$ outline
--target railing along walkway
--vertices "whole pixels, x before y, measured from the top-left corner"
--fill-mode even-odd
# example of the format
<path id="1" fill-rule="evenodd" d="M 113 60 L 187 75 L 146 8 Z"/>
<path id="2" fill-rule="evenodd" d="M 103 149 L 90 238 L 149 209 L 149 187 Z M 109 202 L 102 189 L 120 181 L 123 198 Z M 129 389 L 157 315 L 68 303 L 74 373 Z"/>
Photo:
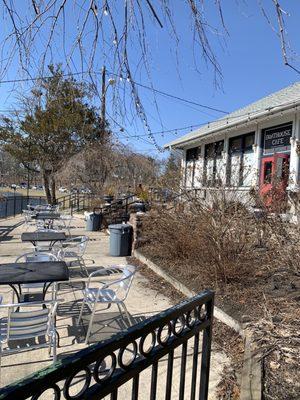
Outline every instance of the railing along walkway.
<path id="1" fill-rule="evenodd" d="M 101 399 L 109 395 L 111 400 L 131 398 L 137 400 L 142 397 L 155 400 L 159 390 L 159 397 L 168 400 L 173 399 L 174 357 L 175 350 L 179 350 L 180 357 L 179 388 L 176 396 L 179 400 L 192 399 L 206 400 L 208 395 L 208 387 L 210 363 L 214 293 L 210 291 L 206 291 L 138 324 L 98 344 L 89 347 L 63 359 L 52 366 L 38 372 L 16 383 L 3 388 L 0 392 L 0 400 L 9 399 L 39 399 L 51 390 L 55 396 L 50 397 L 57 399 Z M 146 383 L 142 385 L 143 371 L 150 368 L 151 372 Z M 167 356 L 165 373 L 162 377 L 162 368 L 159 362 Z M 192 354 L 187 354 L 188 340 L 192 340 Z M 128 382 L 132 384 L 130 390 L 124 394 L 124 388 Z M 191 365 L 187 368 L 187 356 L 191 356 Z"/>

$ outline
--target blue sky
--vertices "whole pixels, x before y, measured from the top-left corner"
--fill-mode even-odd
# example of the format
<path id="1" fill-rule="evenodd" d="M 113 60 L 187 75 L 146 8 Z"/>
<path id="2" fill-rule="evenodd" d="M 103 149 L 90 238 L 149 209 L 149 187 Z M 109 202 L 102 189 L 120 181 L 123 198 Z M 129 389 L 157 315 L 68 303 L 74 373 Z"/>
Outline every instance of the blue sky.
<path id="1" fill-rule="evenodd" d="M 149 19 L 148 32 L 148 44 L 150 51 L 150 67 L 152 84 L 156 89 L 206 105 L 230 112 L 294 82 L 300 80 L 300 76 L 294 71 L 283 65 L 279 39 L 263 16 L 256 0 L 229 0 L 223 1 L 224 20 L 228 31 L 228 36 L 223 30 L 221 35 L 211 34 L 210 39 L 223 74 L 222 87 L 215 87 L 212 68 L 201 60 L 201 54 L 193 52 L 190 20 L 185 11 L 184 2 L 180 0 L 173 0 L 174 17 L 179 37 L 178 55 L 176 59 L 176 48 L 165 27 L 161 29 Z M 154 98 L 151 91 L 140 88 L 139 92 L 146 110 L 150 127 L 153 132 L 195 125 L 210 121 L 224 115 L 158 95 L 155 97 L 158 105 L 154 105 Z M 122 142 L 130 144 L 137 150 L 155 156 L 157 152 L 146 136 L 147 132 L 140 121 L 126 122 L 114 114 L 114 119 L 125 129 L 122 133 L 117 125 L 111 121 L 111 125 Z M 290 13 L 287 26 L 291 46 L 295 53 L 295 65 L 300 67 L 296 52 L 300 53 L 300 45 L 297 41 L 299 30 L 300 2 L 296 0 L 281 0 L 282 7 Z M 16 88 L 20 92 L 28 89 L 28 83 L 13 89 L 13 93 L 8 96 L 11 86 L 2 84 L 0 88 L 0 110 L 6 109 L 15 103 Z M 208 6 L 205 10 L 208 22 L 213 26 L 220 27 L 220 22 L 213 1 L 207 2 Z M 174 133 L 154 134 L 159 146 L 177 137 Z M 140 68 L 133 79 L 149 86 L 149 79 L 144 69 Z M 276 19 L 271 0 L 262 1 L 276 29 Z M 16 59 L 7 74 L 2 79 L 19 77 Z M 109 87 L 107 93 L 108 99 L 107 103 L 108 117 L 113 113 L 111 108 L 112 92 Z M 63 58 L 60 45 L 58 40 L 55 61 L 60 62 Z M 100 70 L 104 62 L 100 48 L 96 68 Z M 199 60 L 200 73 L 195 70 L 194 56 Z M 69 24 L 72 20 L 72 10 L 68 8 L 67 13 Z M 132 52 L 133 65 L 138 63 L 138 57 Z M 178 131 L 177 136 L 187 133 L 191 128 Z M 75 64 L 80 59 L 75 54 Z M 135 137 L 126 139 L 126 135 Z M 139 139 L 135 136 L 144 135 Z M 3 30 L 0 37 L 4 35 Z"/>

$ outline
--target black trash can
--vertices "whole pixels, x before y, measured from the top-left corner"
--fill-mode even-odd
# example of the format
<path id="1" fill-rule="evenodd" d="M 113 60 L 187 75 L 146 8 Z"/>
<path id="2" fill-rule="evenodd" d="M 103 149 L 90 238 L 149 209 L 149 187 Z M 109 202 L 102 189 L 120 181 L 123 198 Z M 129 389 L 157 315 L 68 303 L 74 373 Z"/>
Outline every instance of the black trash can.
<path id="1" fill-rule="evenodd" d="M 102 214 L 100 213 L 92 213 L 88 215 L 87 214 L 86 227 L 86 231 L 96 231 L 100 230 L 102 221 Z"/>
<path id="2" fill-rule="evenodd" d="M 132 248 L 132 239 L 133 229 L 131 225 L 127 224 L 115 224 L 109 225 L 110 237 L 110 256 L 130 256 Z"/>
<path id="3" fill-rule="evenodd" d="M 134 204 L 134 208 L 135 212 L 144 212 L 146 211 L 146 207 L 144 202 L 135 202 Z"/>

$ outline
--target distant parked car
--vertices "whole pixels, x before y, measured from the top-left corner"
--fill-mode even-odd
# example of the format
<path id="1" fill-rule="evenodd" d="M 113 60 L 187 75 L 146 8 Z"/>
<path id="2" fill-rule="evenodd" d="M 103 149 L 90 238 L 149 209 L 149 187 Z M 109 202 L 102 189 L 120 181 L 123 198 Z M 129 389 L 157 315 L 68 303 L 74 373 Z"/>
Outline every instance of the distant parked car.
<path id="1" fill-rule="evenodd" d="M 67 188 L 61 187 L 57 190 L 61 193 L 65 193 L 68 192 Z"/>
<path id="2" fill-rule="evenodd" d="M 81 191 L 81 193 L 86 194 L 90 194 L 91 192 L 91 190 L 87 188 L 82 188 Z"/>
<path id="3" fill-rule="evenodd" d="M 37 190 L 37 186 L 32 186 L 31 189 L 33 190 Z"/>

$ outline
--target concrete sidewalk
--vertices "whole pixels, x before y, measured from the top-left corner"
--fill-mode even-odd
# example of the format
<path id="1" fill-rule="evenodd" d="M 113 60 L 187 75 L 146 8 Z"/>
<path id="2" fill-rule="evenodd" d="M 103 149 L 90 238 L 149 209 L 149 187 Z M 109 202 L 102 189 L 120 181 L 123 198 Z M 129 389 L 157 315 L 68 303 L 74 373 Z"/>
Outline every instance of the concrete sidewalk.
<path id="1" fill-rule="evenodd" d="M 58 350 L 58 358 L 67 356 L 87 346 L 84 342 L 90 313 L 86 310 L 83 317 L 83 322 L 77 326 L 77 319 L 82 298 L 81 284 L 73 287 L 67 286 L 60 291 L 58 297 L 64 301 L 58 306 L 57 321 L 57 327 L 60 337 L 60 346 Z M 144 276 L 137 272 L 126 302 L 127 308 L 136 323 L 142 321 L 148 317 L 174 305 L 162 292 L 151 289 L 151 284 Z M 5 355 L 2 360 L 1 387 L 10 383 L 51 364 L 47 349 L 39 349 L 30 352 L 26 351 L 15 355 Z M 71 226 L 72 236 L 87 234 L 90 238 L 85 257 L 88 270 L 92 271 L 101 267 L 118 264 L 126 264 L 126 259 L 122 257 L 110 257 L 109 252 L 109 236 L 102 232 L 85 232 L 82 216 L 76 216 Z M 22 254 L 33 250 L 33 246 L 29 243 L 21 243 L 21 232 L 34 230 L 34 228 L 24 226 L 22 217 L 17 217 L 0 221 L 0 263 L 14 262 L 16 257 Z M 108 310 L 103 310 L 96 315 L 90 339 L 90 343 L 98 342 L 111 336 L 127 328 L 127 322 L 120 318 L 117 307 L 113 306 Z M 215 389 L 220 379 L 224 366 L 230 362 L 225 354 L 213 350 L 210 377 L 210 399 L 215 399 Z M 172 391 L 172 398 L 178 398 L 180 365 L 180 348 L 175 351 L 174 366 L 174 375 Z M 151 370 L 146 370 L 141 375 L 142 380 L 140 384 L 143 389 L 138 398 L 145 399 L 149 398 L 149 394 Z M 167 366 L 167 359 L 163 358 L 159 363 L 159 378 L 158 387 L 165 387 L 165 374 Z M 187 395 L 189 394 L 190 384 L 189 376 L 192 359 L 193 340 L 189 340 L 187 371 Z M 0 292 L 4 298 L 3 303 L 11 302 L 12 294 L 11 288 L 7 286 L 0 286 Z M 131 383 L 119 389 L 119 398 L 124 400 L 130 398 Z M 157 400 L 161 398 L 158 392 Z"/>

